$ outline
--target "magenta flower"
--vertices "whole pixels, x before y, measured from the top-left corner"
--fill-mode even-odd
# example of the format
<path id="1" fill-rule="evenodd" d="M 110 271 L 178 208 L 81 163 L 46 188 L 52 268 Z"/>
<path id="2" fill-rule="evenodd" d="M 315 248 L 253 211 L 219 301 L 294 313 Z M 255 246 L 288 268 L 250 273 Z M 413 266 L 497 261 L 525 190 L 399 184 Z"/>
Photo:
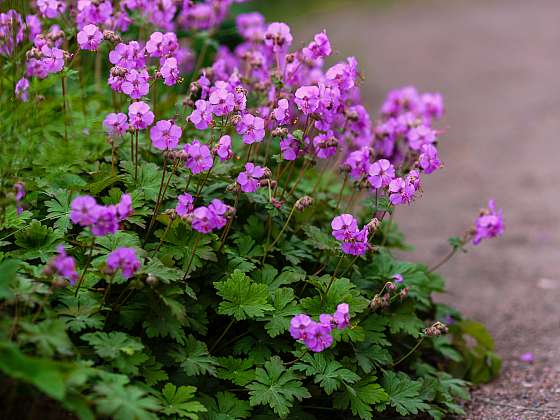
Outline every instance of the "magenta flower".
<path id="1" fill-rule="evenodd" d="M 177 60 L 174 56 L 166 59 L 160 69 L 160 73 L 163 78 L 164 84 L 168 86 L 172 86 L 176 84 L 179 79 L 179 70 Z"/>
<path id="2" fill-rule="evenodd" d="M 316 111 L 319 105 L 319 88 L 316 86 L 303 86 L 296 90 L 295 95 L 295 102 L 299 110 L 301 110 L 306 116 Z"/>
<path id="3" fill-rule="evenodd" d="M 25 19 L 25 21 L 29 35 L 29 41 L 33 43 L 36 37 L 42 32 L 41 21 L 36 15 L 27 15 Z"/>
<path id="4" fill-rule="evenodd" d="M 97 205 L 93 210 L 95 219 L 91 227 L 91 231 L 94 236 L 104 236 L 108 234 L 113 234 L 117 232 L 119 225 L 119 219 L 116 206 L 105 206 Z"/>
<path id="5" fill-rule="evenodd" d="M 16 84 L 15 89 L 15 94 L 17 99 L 23 102 L 27 102 L 29 98 L 28 91 L 30 84 L 27 78 L 20 78 Z"/>
<path id="6" fill-rule="evenodd" d="M 337 306 L 336 312 L 333 315 L 333 320 L 339 330 L 344 329 L 350 325 L 349 314 L 349 305 L 346 303 L 342 303 Z"/>
<path id="7" fill-rule="evenodd" d="M 114 273 L 120 269 L 124 278 L 127 279 L 134 276 L 135 272 L 141 267 L 141 263 L 136 255 L 136 251 L 132 248 L 120 247 L 110 253 L 107 258 L 107 268 L 109 273 Z"/>
<path id="8" fill-rule="evenodd" d="M 392 180 L 395 176 L 395 169 L 388 159 L 381 159 L 370 165 L 368 172 L 368 180 L 373 189 L 378 189 L 387 187 Z"/>
<path id="9" fill-rule="evenodd" d="M 265 44 L 275 52 L 286 52 L 292 44 L 293 38 L 290 32 L 289 26 L 284 23 L 275 22 L 270 24 L 267 29 L 264 36 Z"/>
<path id="10" fill-rule="evenodd" d="M 399 284 L 403 283 L 404 279 L 402 275 L 397 273 L 398 274 L 393 275 L 392 278 L 395 283 Z"/>
<path id="11" fill-rule="evenodd" d="M 333 52 L 326 32 L 326 30 L 315 35 L 313 40 L 307 47 L 303 48 L 302 52 L 305 57 L 311 60 L 315 60 L 329 56 Z"/>
<path id="12" fill-rule="evenodd" d="M 104 126 L 108 135 L 112 137 L 121 136 L 127 132 L 129 126 L 126 114 L 122 113 L 109 113 L 103 122 L 103 126 Z"/>
<path id="13" fill-rule="evenodd" d="M 151 34 L 149 39 L 146 44 L 145 48 L 147 53 L 152 57 L 168 57 L 174 54 L 179 47 L 179 46 L 176 34 L 172 32 L 167 32 L 165 35 L 160 32 L 155 32 Z"/>
<path id="14" fill-rule="evenodd" d="M 154 147 L 160 150 L 170 150 L 174 149 L 178 146 L 180 138 L 182 134 L 182 129 L 171 120 L 159 120 L 150 130 L 150 138 Z"/>
<path id="15" fill-rule="evenodd" d="M 441 94 L 437 93 L 423 93 L 420 98 L 423 105 L 423 113 L 425 117 L 432 119 L 438 119 L 442 117 L 444 112 L 444 107 L 443 98 Z"/>
<path id="16" fill-rule="evenodd" d="M 523 362 L 528 363 L 533 363 L 535 359 L 534 354 L 531 352 L 526 352 L 520 356 L 520 360 Z"/>
<path id="17" fill-rule="evenodd" d="M 337 151 L 338 142 L 336 138 L 332 133 L 323 133 L 318 135 L 313 138 L 313 144 L 316 156 L 321 159 L 327 159 L 335 155 Z"/>
<path id="18" fill-rule="evenodd" d="M 254 115 L 248 113 L 243 115 L 236 127 L 238 134 L 243 135 L 243 140 L 245 144 L 251 144 L 262 141 L 265 135 L 264 122 L 263 118 L 252 116 Z"/>
<path id="19" fill-rule="evenodd" d="M 292 135 L 288 134 L 286 138 L 281 139 L 280 144 L 281 155 L 284 160 L 291 161 L 296 160 L 299 155 L 301 151 L 301 148 L 299 143 Z"/>
<path id="20" fill-rule="evenodd" d="M 407 135 L 407 138 L 410 148 L 414 150 L 419 150 L 423 145 L 430 144 L 435 142 L 437 138 L 435 130 L 425 125 L 419 125 L 421 126 L 411 128 Z"/>
<path id="21" fill-rule="evenodd" d="M 215 230 L 220 229 L 226 225 L 227 221 L 225 215 L 230 209 L 230 207 L 225 205 L 221 200 L 214 199 L 208 207 L 201 206 L 195 209 L 192 213 L 192 228 L 197 231 L 205 234 Z"/>
<path id="22" fill-rule="evenodd" d="M 190 169 L 193 174 L 197 174 L 204 171 L 209 170 L 213 165 L 213 159 L 212 154 L 209 148 L 206 144 L 202 144 L 198 141 L 195 141 L 189 144 L 185 144 L 184 150 L 186 157 L 185 166 Z"/>
<path id="23" fill-rule="evenodd" d="M 351 238 L 343 241 L 341 245 L 341 250 L 343 253 L 356 256 L 365 254 L 368 248 L 368 228 L 363 226 L 362 230 L 352 233 Z"/>
<path id="24" fill-rule="evenodd" d="M 357 75 L 357 60 L 353 57 L 348 57 L 346 62 L 337 63 L 326 71 L 325 75 L 327 84 L 337 86 L 342 92 L 352 88 L 356 85 Z"/>
<path id="25" fill-rule="evenodd" d="M 289 103 L 287 99 L 280 99 L 278 102 L 277 107 L 271 112 L 278 123 L 282 123 L 286 120 L 289 115 Z"/>
<path id="26" fill-rule="evenodd" d="M 37 6 L 42 16 L 49 19 L 53 19 L 63 13 L 66 9 L 66 2 L 62 0 L 37 0 Z"/>
<path id="27" fill-rule="evenodd" d="M 441 168 L 442 164 L 439 158 L 437 148 L 430 144 L 425 144 L 421 146 L 421 153 L 419 157 L 419 164 L 426 174 L 429 174 Z"/>
<path id="28" fill-rule="evenodd" d="M 132 69 L 127 72 L 121 85 L 121 89 L 123 93 L 129 96 L 133 99 L 139 99 L 149 93 L 149 75 L 146 69 L 142 69 L 140 70 Z"/>
<path id="29" fill-rule="evenodd" d="M 304 342 L 308 349 L 314 352 L 320 352 L 331 346 L 333 342 L 333 339 L 331 333 L 331 326 L 320 323 L 312 322 L 308 327 L 306 331 L 306 337 L 304 338 Z"/>
<path id="30" fill-rule="evenodd" d="M 370 148 L 364 145 L 361 149 L 351 152 L 346 159 L 344 163 L 350 167 L 350 175 L 353 179 L 357 180 L 361 180 L 363 177 L 368 175 L 369 168 L 370 164 Z"/>
<path id="31" fill-rule="evenodd" d="M 259 179 L 263 177 L 265 172 L 263 167 L 257 166 L 250 162 L 245 164 L 245 171 L 241 172 L 238 176 L 236 180 L 242 191 L 248 193 L 256 192 L 259 186 Z"/>
<path id="32" fill-rule="evenodd" d="M 217 116 L 223 116 L 228 114 L 234 110 L 236 104 L 234 94 L 224 89 L 218 88 L 220 89 L 213 89 L 210 94 L 209 98 L 209 102 L 212 107 L 212 112 Z"/>
<path id="33" fill-rule="evenodd" d="M 292 337 L 297 340 L 302 340 L 306 338 L 307 334 L 307 330 L 313 321 L 310 317 L 304 314 L 300 314 L 293 317 L 290 322 L 290 326 L 289 330 Z"/>
<path id="34" fill-rule="evenodd" d="M 82 226 L 88 226 L 94 223 L 97 218 L 97 204 L 94 198 L 88 195 L 76 197 L 71 203 L 71 209 L 70 218 L 72 223 L 81 225 Z"/>
<path id="35" fill-rule="evenodd" d="M 502 209 L 496 209 L 494 200 L 489 200 L 488 204 L 488 208 L 482 210 L 480 215 L 475 224 L 475 233 L 472 242 L 474 245 L 478 245 L 483 239 L 487 239 L 503 235 L 504 230 L 504 226 L 502 213 Z"/>
<path id="36" fill-rule="evenodd" d="M 227 161 L 233 157 L 233 151 L 231 145 L 231 137 L 228 135 L 223 135 L 219 140 L 217 144 L 214 149 L 215 154 L 219 157 L 221 161 Z"/>
<path id="37" fill-rule="evenodd" d="M 69 282 L 73 287 L 78 279 L 78 274 L 76 270 L 76 263 L 73 257 L 67 255 L 63 245 L 59 245 L 57 248 L 58 255 L 50 260 L 50 261 L 44 271 L 48 274 L 54 274 L 59 276 L 69 281 Z"/>
<path id="38" fill-rule="evenodd" d="M 231 208 L 223 203 L 220 199 L 213 199 L 208 207 L 213 216 L 212 221 L 212 229 L 220 229 L 224 227 L 227 223 L 227 219 L 225 216 L 227 212 L 231 210 Z"/>
<path id="39" fill-rule="evenodd" d="M 212 107 L 210 103 L 204 100 L 200 99 L 195 102 L 195 109 L 187 119 L 189 121 L 194 124 L 195 128 L 202 130 L 206 129 L 212 121 L 213 116 L 212 113 Z"/>
<path id="40" fill-rule="evenodd" d="M 131 198 L 130 194 L 122 194 L 119 202 L 116 206 L 118 220 L 121 221 L 127 218 L 133 214 L 132 198 Z"/>
<path id="41" fill-rule="evenodd" d="M 128 109 L 128 113 L 130 124 L 132 127 L 138 130 L 144 129 L 153 123 L 154 119 L 154 115 L 151 111 L 149 105 L 142 101 L 138 101 L 131 104 Z"/>
<path id="42" fill-rule="evenodd" d="M 352 239 L 353 235 L 358 231 L 357 220 L 350 214 L 343 214 L 333 218 L 332 223 L 331 221 L 332 235 L 334 237 L 340 241 Z"/>
<path id="43" fill-rule="evenodd" d="M 412 183 L 404 180 L 401 178 L 395 178 L 390 182 L 389 187 L 389 196 L 390 202 L 394 205 L 406 204 L 410 204 L 413 200 L 416 189 Z"/>
<path id="44" fill-rule="evenodd" d="M 255 12 L 251 13 L 242 14 L 238 15 L 236 19 L 236 24 L 237 30 L 240 35 L 247 40 L 252 41 L 256 41 L 264 39 L 265 27 L 265 18 L 261 13 Z"/>
<path id="45" fill-rule="evenodd" d="M 141 69 L 145 68 L 146 60 L 144 54 L 144 50 L 137 41 L 132 41 L 127 44 L 121 43 L 117 44 L 115 48 L 109 54 L 109 61 L 113 64 L 130 70 L 133 69 Z"/>
<path id="46" fill-rule="evenodd" d="M 16 182 L 13 186 L 15 193 L 16 206 L 17 214 L 19 215 L 23 213 L 22 201 L 26 195 L 25 185 L 21 182 Z"/>
<path id="47" fill-rule="evenodd" d="M 79 45 L 82 50 L 96 51 L 103 39 L 103 34 L 96 25 L 90 24 L 85 26 L 77 35 L 77 41 Z"/>
<path id="48" fill-rule="evenodd" d="M 194 209 L 194 204 L 193 206 L 194 201 L 193 196 L 187 193 L 185 193 L 178 196 L 178 203 L 175 209 L 177 214 L 181 217 L 185 217 L 192 213 Z"/>

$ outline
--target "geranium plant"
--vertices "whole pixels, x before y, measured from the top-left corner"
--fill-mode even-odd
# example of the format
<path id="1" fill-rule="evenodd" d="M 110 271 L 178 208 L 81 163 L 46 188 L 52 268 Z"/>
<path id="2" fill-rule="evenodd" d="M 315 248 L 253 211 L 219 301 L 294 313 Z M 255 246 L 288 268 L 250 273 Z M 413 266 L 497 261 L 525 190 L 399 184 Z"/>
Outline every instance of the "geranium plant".
<path id="1" fill-rule="evenodd" d="M 436 124 L 445 114 L 442 96 L 406 87 L 391 91 L 373 121 L 360 99 L 360 71 L 355 57 L 336 61 L 326 31 L 298 50 L 286 23 L 267 23 L 259 13 L 239 14 L 233 23 L 227 17 L 232 0 L 183 1 L 152 0 L 92 1 L 39 0 L 28 9 L 0 13 L 2 193 L 0 209 L 0 296 L 1 302 L 0 365 L 5 414 L 19 417 L 33 400 L 31 418 L 43 405 L 57 413 L 67 410 L 81 418 L 108 417 L 119 419 L 371 418 L 427 414 L 435 418 L 463 412 L 459 401 L 468 399 L 468 383 L 489 381 L 500 369 L 491 338 L 482 325 L 462 318 L 457 311 L 432 299 L 433 293 L 444 291 L 444 283 L 434 267 L 397 260 L 391 250 L 408 248 L 395 223 L 395 210 L 420 198 L 423 177 L 442 168 L 437 146 L 441 133 Z M 502 215 L 492 201 L 466 233 L 450 240 L 451 252 L 441 263 L 466 246 L 503 233 Z"/>

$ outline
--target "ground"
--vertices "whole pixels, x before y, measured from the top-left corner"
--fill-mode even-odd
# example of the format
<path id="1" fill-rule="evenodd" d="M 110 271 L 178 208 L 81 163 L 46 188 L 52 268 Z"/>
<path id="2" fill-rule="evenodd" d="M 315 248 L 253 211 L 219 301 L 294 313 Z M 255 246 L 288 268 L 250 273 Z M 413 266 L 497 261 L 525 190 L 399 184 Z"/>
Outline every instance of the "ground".
<path id="1" fill-rule="evenodd" d="M 560 419 L 560 216 L 560 198 L 557 165 L 560 154 L 560 24 L 560 2 L 556 0 L 409 0 L 374 8 L 365 0 L 353 4 L 342 1 L 295 23 L 296 39 L 308 38 L 314 31 L 326 28 L 339 56 L 354 54 L 359 60 L 365 76 L 364 93 L 371 110 L 376 110 L 388 88 L 414 84 L 422 90 L 443 92 L 447 109 L 440 152 L 446 165 L 441 172 L 426 177 L 423 195 L 413 206 L 397 211 L 397 220 L 416 249 L 413 258 L 436 263 L 447 251 L 446 238 L 459 234 L 472 223 L 479 210 L 491 196 L 504 211 L 507 231 L 503 238 L 487 242 L 457 257 L 440 270 L 448 280 L 449 293 L 440 299 L 456 306 L 467 316 L 485 323 L 496 338 L 497 351 L 503 358 L 503 372 L 499 379 L 475 391 L 472 402 L 467 406 L 469 419 Z M 532 351 L 536 357 L 533 364 L 521 362 L 519 356 Z"/>

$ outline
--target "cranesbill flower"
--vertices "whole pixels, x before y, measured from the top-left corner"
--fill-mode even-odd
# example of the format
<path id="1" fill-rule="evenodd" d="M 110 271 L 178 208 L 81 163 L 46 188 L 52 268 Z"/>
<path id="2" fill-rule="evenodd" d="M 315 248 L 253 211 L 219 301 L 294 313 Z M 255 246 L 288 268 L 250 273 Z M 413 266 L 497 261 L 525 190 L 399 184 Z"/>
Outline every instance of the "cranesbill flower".
<path id="1" fill-rule="evenodd" d="M 173 55 L 179 46 L 176 34 L 172 32 L 168 32 L 164 34 L 160 32 L 155 32 L 151 34 L 149 39 L 146 43 L 145 49 L 148 54 L 152 57 L 167 57 Z"/>
<path id="2" fill-rule="evenodd" d="M 313 145 L 315 152 L 316 156 L 321 159 L 327 159 L 335 155 L 337 151 L 338 142 L 336 138 L 332 133 L 323 133 L 318 135 L 313 138 Z"/>
<path id="3" fill-rule="evenodd" d="M 225 205 L 221 200 L 214 199 L 208 207 L 201 206 L 195 209 L 192 213 L 192 228 L 197 231 L 205 234 L 215 230 L 220 229 L 226 225 L 227 221 L 225 215 L 230 209 L 230 207 Z"/>
<path id="4" fill-rule="evenodd" d="M 292 44 L 293 38 L 290 32 L 289 26 L 284 23 L 275 22 L 270 24 L 267 29 L 264 36 L 265 44 L 267 47 L 271 48 L 273 52 L 286 52 Z"/>
<path id="5" fill-rule="evenodd" d="M 91 226 L 91 231 L 94 236 L 104 236 L 108 234 L 113 234 L 117 232 L 119 225 L 119 219 L 116 206 L 105 206 L 97 205 L 93 210 L 95 217 L 95 219 Z"/>
<path id="6" fill-rule="evenodd" d="M 71 209 L 70 218 L 72 223 L 81 225 L 82 226 L 87 226 L 92 224 L 96 221 L 97 217 L 97 204 L 94 198 L 88 195 L 76 197 L 71 203 Z"/>
<path id="7" fill-rule="evenodd" d="M 20 78 L 16 84 L 15 89 L 15 94 L 17 99 L 23 102 L 27 102 L 29 98 L 28 91 L 30 85 L 28 79 L 24 78 Z"/>
<path id="8" fill-rule="evenodd" d="M 15 195 L 16 205 L 17 214 L 19 215 L 23 212 L 22 201 L 26 195 L 25 185 L 21 182 L 16 182 L 13 187 L 15 191 Z"/>
<path id="9" fill-rule="evenodd" d="M 308 326 L 306 332 L 306 337 L 304 338 L 304 342 L 308 349 L 314 352 L 320 352 L 331 346 L 333 342 L 333 338 L 331 334 L 331 326 L 320 323 L 313 322 Z"/>
<path id="10" fill-rule="evenodd" d="M 66 9 L 66 2 L 62 0 L 37 0 L 37 7 L 41 13 L 42 16 L 49 19 L 53 19 L 63 13 Z"/>
<path id="11" fill-rule="evenodd" d="M 483 239 L 487 239 L 503 235 L 504 230 L 504 226 L 502 213 L 501 209 L 496 209 L 494 200 L 490 200 L 488 203 L 488 208 L 482 210 L 480 215 L 475 224 L 475 233 L 472 241 L 474 245 L 478 245 Z"/>
<path id="12" fill-rule="evenodd" d="M 166 58 L 163 64 L 160 69 L 160 73 L 163 79 L 165 85 L 172 86 L 176 84 L 179 79 L 179 70 L 177 60 L 174 56 L 169 58 Z"/>
<path id="13" fill-rule="evenodd" d="M 25 17 L 25 21 L 27 28 L 29 37 L 29 41 L 33 43 L 37 35 L 41 34 L 42 30 L 41 25 L 41 20 L 35 15 L 28 15 Z"/>
<path id="14" fill-rule="evenodd" d="M 225 217 L 226 213 L 230 210 L 230 207 L 224 204 L 221 200 L 217 199 L 213 199 L 208 207 L 209 211 L 212 213 L 212 217 L 211 221 L 212 225 L 212 229 L 220 229 L 225 226 L 227 222 L 227 218 Z"/>
<path id="15" fill-rule="evenodd" d="M 352 234 L 351 238 L 342 242 L 341 247 L 341 251 L 346 254 L 357 256 L 360 255 L 364 255 L 368 248 L 368 230 L 367 226 Z"/>
<path id="16" fill-rule="evenodd" d="M 213 165 L 213 157 L 211 152 L 209 148 L 206 144 L 202 144 L 198 141 L 195 141 L 189 144 L 185 144 L 184 148 L 185 156 L 186 154 L 185 166 L 190 169 L 193 174 L 197 174 L 204 171 L 209 170 Z"/>
<path id="17" fill-rule="evenodd" d="M 221 161 L 227 161 L 233 157 L 233 151 L 231 145 L 231 137 L 228 135 L 223 135 L 219 140 L 217 144 L 214 149 L 214 153 L 219 157 Z"/>
<path id="18" fill-rule="evenodd" d="M 333 237 L 340 241 L 352 239 L 353 235 L 358 231 L 357 220 L 350 214 L 344 214 L 334 217 L 331 223 L 332 233 Z"/>
<path id="19" fill-rule="evenodd" d="M 248 114 L 243 115 L 236 127 L 238 134 L 242 135 L 245 144 L 251 144 L 262 141 L 265 135 L 264 122 L 262 118 L 251 115 L 253 114 Z"/>
<path id="20" fill-rule="evenodd" d="M 194 201 L 193 196 L 187 193 L 185 193 L 178 196 L 178 203 L 175 209 L 177 214 L 181 217 L 185 217 L 192 213 L 194 209 L 194 204 L 193 206 Z"/>
<path id="21" fill-rule="evenodd" d="M 342 91 L 346 91 L 353 88 L 356 84 L 357 74 L 358 76 L 357 67 L 358 63 L 355 57 L 348 57 L 346 62 L 337 63 L 326 71 L 325 76 L 327 84 L 337 86 Z"/>
<path id="22" fill-rule="evenodd" d="M 441 168 L 442 164 L 439 158 L 437 148 L 430 144 L 425 144 L 421 146 L 421 153 L 418 160 L 420 166 L 427 175 Z"/>
<path id="23" fill-rule="evenodd" d="M 279 124 L 280 123 L 284 122 L 289 115 L 289 103 L 287 99 L 280 99 L 278 102 L 277 106 L 272 112 L 273 116 L 276 120 Z"/>
<path id="24" fill-rule="evenodd" d="M 371 164 L 368 170 L 368 180 L 373 189 L 377 189 L 384 188 L 388 186 L 391 181 L 395 176 L 395 169 L 388 159 L 381 159 Z"/>
<path id="25" fill-rule="evenodd" d="M 410 148 L 414 150 L 420 150 L 421 146 L 426 144 L 430 144 L 435 142 L 437 138 L 436 133 L 432 128 L 422 124 L 412 128 L 408 131 L 407 138 Z"/>
<path id="26" fill-rule="evenodd" d="M 264 168 L 257 166 L 250 162 L 245 164 L 245 171 L 241 172 L 238 176 L 236 180 L 242 191 L 248 193 L 256 192 L 259 186 L 259 179 L 263 177 L 265 173 Z"/>
<path id="27" fill-rule="evenodd" d="M 316 86 L 304 86 L 297 89 L 295 93 L 295 102 L 299 110 L 301 110 L 306 116 L 316 111 L 319 105 L 319 88 Z"/>
<path id="28" fill-rule="evenodd" d="M 116 206 L 118 220 L 121 221 L 127 218 L 133 214 L 132 197 L 128 194 L 122 194 L 119 202 Z"/>
<path id="29" fill-rule="evenodd" d="M 53 274 L 57 275 L 69 281 L 69 283 L 73 286 L 78 279 L 78 274 L 76 270 L 76 263 L 73 257 L 67 255 L 63 245 L 59 245 L 57 248 L 58 255 L 52 259 L 50 261 L 45 269 L 45 273 L 50 275 Z"/>
<path id="30" fill-rule="evenodd" d="M 423 93 L 420 98 L 423 105 L 423 113 L 425 117 L 432 119 L 438 119 L 442 117 L 444 112 L 444 107 L 443 98 L 441 94 L 437 93 Z"/>
<path id="31" fill-rule="evenodd" d="M 344 163 L 350 167 L 350 175 L 353 179 L 358 180 L 367 175 L 369 170 L 370 162 L 370 148 L 364 145 L 361 149 L 351 152 L 346 159 Z"/>
<path id="32" fill-rule="evenodd" d="M 96 25 L 90 24 L 85 26 L 77 35 L 77 41 L 79 45 L 82 50 L 96 51 L 103 39 L 103 34 Z"/>
<path id="33" fill-rule="evenodd" d="M 264 39 L 265 25 L 265 18 L 261 13 L 255 12 L 251 13 L 242 14 L 238 15 L 236 19 L 236 25 L 238 33 L 244 38 L 250 41 L 256 41 Z"/>
<path id="34" fill-rule="evenodd" d="M 326 30 L 315 35 L 313 40 L 307 47 L 303 48 L 302 52 L 305 57 L 311 60 L 315 60 L 329 56 L 333 52 L 326 32 Z"/>
<path id="35" fill-rule="evenodd" d="M 179 143 L 179 140 L 182 134 L 182 128 L 170 120 L 159 120 L 150 130 L 150 137 L 154 147 L 160 150 L 171 150 L 176 148 Z"/>
<path id="36" fill-rule="evenodd" d="M 200 99 L 195 102 L 195 108 L 187 119 L 189 121 L 194 124 L 195 128 L 202 130 L 206 129 L 212 121 L 213 116 L 212 111 L 212 107 L 210 103 L 204 100 Z"/>
<path id="37" fill-rule="evenodd" d="M 347 303 L 342 303 L 337 306 L 336 312 L 333 315 L 333 320 L 339 330 L 341 330 L 349 326 L 350 323 L 349 306 Z"/>
<path id="38" fill-rule="evenodd" d="M 300 314 L 293 317 L 290 322 L 290 326 L 289 330 L 292 337 L 297 340 L 302 340 L 306 338 L 307 334 L 307 330 L 313 321 L 308 315 Z"/>
<path id="39" fill-rule="evenodd" d="M 136 41 L 130 41 L 128 44 L 120 43 L 109 53 L 109 60 L 112 64 L 129 69 L 145 69 L 146 61 L 144 54 L 144 48 Z"/>
<path id="40" fill-rule="evenodd" d="M 123 277 L 127 279 L 134 276 L 135 272 L 141 267 L 141 263 L 137 257 L 136 252 L 133 248 L 121 247 L 111 252 L 108 256 L 106 262 L 109 273 L 114 273 L 120 269 Z"/>
<path id="41" fill-rule="evenodd" d="M 390 182 L 389 187 L 389 196 L 390 202 L 394 205 L 406 204 L 410 204 L 413 200 L 416 189 L 412 183 L 408 182 L 401 178 L 395 178 Z"/>
<path id="42" fill-rule="evenodd" d="M 394 282 L 398 284 L 403 283 L 404 279 L 402 275 L 403 274 L 396 273 L 398 274 L 393 275 L 392 278 Z"/>
<path id="43" fill-rule="evenodd" d="M 133 128 L 140 130 L 146 128 L 153 123 L 154 119 L 154 115 L 151 111 L 149 105 L 142 101 L 138 101 L 131 104 L 128 109 L 128 113 L 130 124 Z"/>
<path id="44" fill-rule="evenodd" d="M 234 94 L 223 88 L 218 88 L 212 90 L 209 97 L 209 102 L 212 106 L 212 112 L 217 116 L 222 116 L 226 115 L 230 113 L 234 110 L 236 104 Z"/>
<path id="45" fill-rule="evenodd" d="M 396 117 L 407 112 L 415 112 L 421 109 L 422 103 L 418 92 L 414 86 L 406 86 L 402 88 L 393 90 L 389 92 L 386 99 L 381 108 L 381 113 L 387 117 Z"/>
<path id="46" fill-rule="evenodd" d="M 64 67 L 64 51 L 60 49 L 55 47 L 51 48 L 47 45 L 41 46 L 41 56 L 40 62 L 47 74 L 48 73 L 57 73 L 61 71 Z"/>
<path id="47" fill-rule="evenodd" d="M 121 136 L 127 132 L 129 126 L 128 121 L 126 114 L 122 113 L 109 113 L 103 122 L 103 126 L 104 126 L 108 135 L 112 137 Z"/>
<path id="48" fill-rule="evenodd" d="M 302 150 L 299 143 L 290 133 L 287 137 L 280 140 L 280 147 L 282 159 L 289 161 L 296 160 Z"/>
<path id="49" fill-rule="evenodd" d="M 146 69 L 142 69 L 140 70 L 132 69 L 127 72 L 127 73 L 121 85 L 122 92 L 134 99 L 139 99 L 143 96 L 147 95 L 149 91 L 149 75 Z"/>

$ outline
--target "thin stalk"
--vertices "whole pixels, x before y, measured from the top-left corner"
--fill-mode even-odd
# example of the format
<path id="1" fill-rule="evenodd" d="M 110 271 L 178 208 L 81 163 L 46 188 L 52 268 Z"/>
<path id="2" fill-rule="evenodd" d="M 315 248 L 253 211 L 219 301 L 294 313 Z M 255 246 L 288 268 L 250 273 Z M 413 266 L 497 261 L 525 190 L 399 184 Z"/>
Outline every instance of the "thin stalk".
<path id="1" fill-rule="evenodd" d="M 307 162 L 305 162 L 302 166 L 300 172 L 296 181 L 288 193 L 289 196 L 292 195 L 299 184 L 299 183 L 303 177 L 307 168 Z"/>
<path id="2" fill-rule="evenodd" d="M 359 256 L 360 255 L 356 255 L 352 260 L 350 264 L 347 267 L 340 275 L 341 278 L 346 274 L 348 270 L 352 267 Z"/>
<path id="3" fill-rule="evenodd" d="M 317 190 L 322 180 L 322 176 L 324 175 L 326 168 L 327 170 L 327 165 L 324 165 L 320 172 L 317 180 L 315 184 L 311 193 L 311 196 L 314 197 Z"/>
<path id="4" fill-rule="evenodd" d="M 233 214 L 230 218 L 222 236 L 220 242 L 221 240 L 220 248 L 219 246 L 218 252 L 220 252 L 225 244 L 228 235 L 230 230 L 233 223 L 233 220 L 237 211 L 237 207 L 239 203 L 240 191 L 237 191 L 237 192 L 234 205 L 234 210 Z"/>
<path id="5" fill-rule="evenodd" d="M 153 255 L 155 255 L 160 249 L 171 227 L 174 222 L 175 219 L 172 219 L 168 224 L 164 232 L 156 249 L 154 250 Z"/>
<path id="6" fill-rule="evenodd" d="M 268 253 L 280 239 L 292 217 L 296 207 L 294 203 L 289 214 L 289 215 L 281 229 L 281 230 L 274 240 L 270 245 L 265 248 L 265 251 L 263 256 L 262 263 L 264 264 L 265 261 Z"/>
<path id="7" fill-rule="evenodd" d="M 168 155 L 164 154 L 163 171 L 158 194 L 156 202 L 152 216 L 144 237 L 144 244 L 146 243 L 150 233 L 154 225 L 156 216 L 159 210 L 162 198 L 162 193 L 164 186 L 166 177 L 167 165 L 167 156 Z"/>
<path id="8" fill-rule="evenodd" d="M 209 351 L 210 353 L 214 350 L 217 345 L 223 338 L 231 328 L 233 325 L 235 320 L 233 319 L 232 319 L 212 346 Z"/>
<path id="9" fill-rule="evenodd" d="M 342 186 L 339 193 L 336 205 L 335 212 L 339 212 L 338 211 L 340 204 L 348 178 L 348 173 L 346 173 L 344 179 Z M 377 189 L 376 192 L 377 194 Z"/>
<path id="10" fill-rule="evenodd" d="M 64 75 L 61 79 L 62 92 L 63 98 L 63 102 L 64 122 L 64 130 L 65 138 L 64 136 L 66 143 L 68 140 L 68 124 L 67 111 L 66 90 L 66 86 L 65 79 Z"/>
<path id="11" fill-rule="evenodd" d="M 95 244 L 95 237 L 93 237 L 91 244 L 89 248 L 89 253 L 84 269 L 76 287 L 75 295 L 76 297 L 82 284 L 85 278 L 85 276 L 93 258 L 93 251 Z"/>
<path id="12" fill-rule="evenodd" d="M 331 279 L 326 289 L 324 294 L 321 295 L 321 303 L 323 303 L 324 299 L 324 298 L 328 293 L 336 277 L 337 272 L 343 260 L 344 256 L 344 254 L 341 254 L 341 255 L 333 273 L 331 277 Z"/>
<path id="13" fill-rule="evenodd" d="M 139 144 L 139 132 L 137 128 L 135 131 L 135 181 L 137 181 L 138 177 L 138 164 Z"/>
<path id="14" fill-rule="evenodd" d="M 194 259 L 195 254 L 200 240 L 200 235 L 197 235 L 189 261 L 187 265 L 185 273 L 183 277 L 183 281 L 186 281 L 190 270 L 190 268 Z"/>
<path id="15" fill-rule="evenodd" d="M 102 301 L 101 307 L 105 304 L 106 300 L 107 297 L 110 291 L 112 284 L 112 282 L 116 273 L 116 272 L 112 274 L 111 274 L 108 281 L 108 285 L 105 290 Z"/>
<path id="16" fill-rule="evenodd" d="M 430 273 L 435 271 L 442 266 L 452 258 L 456 253 L 459 248 L 460 247 L 453 247 L 451 251 L 447 254 L 445 256 L 442 260 L 433 266 L 429 268 Z"/>
<path id="17" fill-rule="evenodd" d="M 416 351 L 422 343 L 424 341 L 425 337 L 422 337 L 412 349 L 406 354 L 402 357 L 396 362 L 391 365 L 392 368 L 400 364 Z"/>

